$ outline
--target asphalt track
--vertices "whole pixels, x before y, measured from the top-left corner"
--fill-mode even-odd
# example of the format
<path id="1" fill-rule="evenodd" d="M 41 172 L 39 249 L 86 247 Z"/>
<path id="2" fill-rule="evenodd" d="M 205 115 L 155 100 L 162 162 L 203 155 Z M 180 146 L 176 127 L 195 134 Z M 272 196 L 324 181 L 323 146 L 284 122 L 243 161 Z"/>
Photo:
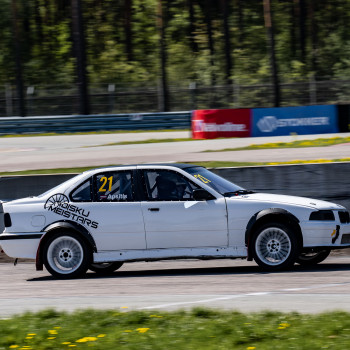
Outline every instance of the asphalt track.
<path id="1" fill-rule="evenodd" d="M 50 276 L 47 271 L 35 272 L 34 264 L 20 263 L 16 267 L 11 264 L 0 264 L 0 272 L 2 279 L 0 286 L 0 317 L 4 318 L 26 311 L 37 311 L 48 308 L 71 312 L 78 309 L 94 308 L 99 309 L 112 309 L 121 311 L 138 310 L 162 310 L 188 309 L 195 307 L 204 307 L 235 310 L 243 312 L 254 312 L 266 310 L 272 310 L 284 312 L 316 313 L 334 310 L 350 311 L 350 277 L 349 272 L 350 256 L 331 256 L 324 262 L 313 268 L 303 268 L 296 264 L 291 271 L 272 273 L 262 272 L 255 263 L 242 260 L 217 260 L 205 261 L 187 260 L 140 263 L 128 263 L 108 277 L 100 277 L 91 271 L 84 279 L 66 280 L 57 280 Z"/>
<path id="2" fill-rule="evenodd" d="M 318 148 L 273 149 L 247 151 L 215 152 L 203 152 L 207 150 L 220 150 L 226 148 L 236 148 L 254 144 L 272 142 L 287 142 L 295 140 L 312 139 L 323 137 L 350 136 L 350 133 L 344 134 L 302 135 L 275 137 L 241 138 L 157 143 L 105 146 L 101 145 L 125 141 L 136 141 L 160 138 L 164 139 L 171 138 L 185 138 L 190 136 L 188 131 L 172 132 L 138 133 L 64 136 L 55 136 L 0 138 L 0 171 L 14 171 L 32 169 L 64 168 L 71 167 L 93 166 L 158 162 L 183 162 L 214 161 L 275 162 L 293 160 L 336 159 L 350 157 L 350 143 Z"/>

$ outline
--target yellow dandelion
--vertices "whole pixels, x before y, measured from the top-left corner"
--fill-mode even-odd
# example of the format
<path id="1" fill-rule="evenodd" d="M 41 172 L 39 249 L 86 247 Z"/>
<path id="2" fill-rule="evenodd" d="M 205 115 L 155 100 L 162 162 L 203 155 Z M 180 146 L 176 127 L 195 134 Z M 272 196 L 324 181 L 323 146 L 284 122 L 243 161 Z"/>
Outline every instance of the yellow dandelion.
<path id="1" fill-rule="evenodd" d="M 247 350 L 253 350 L 257 348 L 252 346 L 251 347 L 247 347 Z"/>
<path id="2" fill-rule="evenodd" d="M 46 339 L 51 340 L 56 339 L 56 337 L 49 337 Z"/>
<path id="3" fill-rule="evenodd" d="M 52 335 L 58 334 L 57 330 L 53 329 L 54 330 L 48 330 L 48 333 Z"/>
<path id="4" fill-rule="evenodd" d="M 282 327 L 286 327 L 284 328 L 289 327 L 290 327 L 290 324 L 286 323 L 280 323 L 281 328 Z"/>
<path id="5" fill-rule="evenodd" d="M 66 345 L 71 344 L 71 342 L 63 342 L 60 344 Z"/>
<path id="6" fill-rule="evenodd" d="M 95 337 L 85 337 L 83 338 L 79 339 L 75 342 L 81 343 L 88 342 L 96 341 L 98 339 Z"/>
<path id="7" fill-rule="evenodd" d="M 56 329 L 61 329 L 61 327 L 59 326 L 57 326 L 52 328 Z"/>
<path id="8" fill-rule="evenodd" d="M 90 342 L 95 341 L 97 340 L 97 337 L 86 337 L 87 341 L 92 341 Z"/>
<path id="9" fill-rule="evenodd" d="M 98 338 L 102 338 L 106 336 L 106 334 L 101 334 L 97 335 Z"/>
<path id="10" fill-rule="evenodd" d="M 150 329 L 148 328 L 139 328 L 136 330 L 140 333 L 145 333 Z"/>
<path id="11" fill-rule="evenodd" d="M 11 349 L 15 349 L 19 347 L 19 345 L 17 345 L 13 344 L 15 345 L 10 345 L 9 348 Z"/>
<path id="12" fill-rule="evenodd" d="M 87 342 L 86 338 L 82 338 L 75 341 L 78 343 L 82 343 Z"/>
<path id="13" fill-rule="evenodd" d="M 119 307 L 122 309 L 126 309 L 130 307 L 127 306 L 126 306 Z"/>
<path id="14" fill-rule="evenodd" d="M 28 333 L 27 336 L 34 336 L 38 334 L 35 333 Z"/>
<path id="15" fill-rule="evenodd" d="M 28 339 L 29 340 L 34 338 L 32 336 L 28 336 L 24 339 Z"/>

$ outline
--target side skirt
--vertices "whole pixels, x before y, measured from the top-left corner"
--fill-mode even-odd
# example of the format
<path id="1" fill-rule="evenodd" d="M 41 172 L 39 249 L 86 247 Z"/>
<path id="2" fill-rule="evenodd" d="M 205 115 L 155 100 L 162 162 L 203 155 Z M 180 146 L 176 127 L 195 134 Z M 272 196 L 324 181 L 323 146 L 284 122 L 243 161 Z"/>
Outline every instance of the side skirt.
<path id="1" fill-rule="evenodd" d="M 231 247 L 185 248 L 161 249 L 135 250 L 105 251 L 94 253 L 93 258 L 95 263 L 118 261 L 142 261 L 146 260 L 149 261 L 153 260 L 174 259 L 186 258 L 207 259 L 232 258 L 247 258 L 247 251 L 246 247 L 241 247 L 235 246 Z"/>

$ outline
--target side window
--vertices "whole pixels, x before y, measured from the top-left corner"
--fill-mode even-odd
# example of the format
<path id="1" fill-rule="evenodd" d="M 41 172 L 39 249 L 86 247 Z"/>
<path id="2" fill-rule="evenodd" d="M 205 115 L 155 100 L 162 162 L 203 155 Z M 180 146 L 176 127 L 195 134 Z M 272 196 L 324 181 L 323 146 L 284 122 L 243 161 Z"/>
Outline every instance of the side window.
<path id="1" fill-rule="evenodd" d="M 184 176 L 180 174 L 173 171 L 163 170 L 145 170 L 144 175 L 145 183 L 147 195 L 149 200 L 172 201 L 176 200 L 178 201 L 189 200 L 193 200 L 193 196 L 192 194 L 194 189 L 199 189 L 200 187 L 192 182 Z"/>
<path id="2" fill-rule="evenodd" d="M 74 190 L 72 192 L 70 196 L 72 201 L 79 202 L 86 202 L 91 201 L 92 198 L 91 193 L 91 180 L 89 179 L 90 180 L 86 181 L 80 185 Z"/>
<path id="3" fill-rule="evenodd" d="M 113 172 L 106 172 L 98 174 L 94 176 L 94 190 L 95 200 L 101 202 L 129 202 L 134 200 L 133 190 L 132 185 L 132 175 L 130 171 L 115 171 Z"/>

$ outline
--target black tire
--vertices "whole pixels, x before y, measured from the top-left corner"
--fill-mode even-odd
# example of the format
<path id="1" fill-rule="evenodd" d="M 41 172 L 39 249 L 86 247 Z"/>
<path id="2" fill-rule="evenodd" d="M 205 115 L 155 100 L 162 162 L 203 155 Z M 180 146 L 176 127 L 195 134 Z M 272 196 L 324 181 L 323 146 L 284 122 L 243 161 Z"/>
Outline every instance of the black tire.
<path id="1" fill-rule="evenodd" d="M 303 266 L 313 266 L 325 260 L 329 255 L 331 251 L 330 249 L 326 248 L 321 250 L 315 251 L 312 250 L 303 252 L 299 255 L 296 261 L 299 264 Z"/>
<path id="2" fill-rule="evenodd" d="M 107 263 L 91 263 L 89 267 L 90 270 L 98 274 L 104 275 L 109 274 L 119 269 L 123 264 L 123 262 L 111 262 Z"/>
<path id="3" fill-rule="evenodd" d="M 269 222 L 271 223 L 266 223 L 259 227 L 254 233 L 252 241 L 252 245 L 253 257 L 257 264 L 265 270 L 272 271 L 277 271 L 291 267 L 295 262 L 299 253 L 298 243 L 295 234 L 293 234 L 292 228 L 284 224 L 277 222 Z"/>
<path id="4" fill-rule="evenodd" d="M 78 277 L 85 274 L 91 261 L 91 250 L 85 240 L 75 233 L 70 231 L 61 231 L 51 235 L 45 243 L 43 249 L 43 259 L 46 269 L 55 277 L 62 279 L 66 279 Z"/>

